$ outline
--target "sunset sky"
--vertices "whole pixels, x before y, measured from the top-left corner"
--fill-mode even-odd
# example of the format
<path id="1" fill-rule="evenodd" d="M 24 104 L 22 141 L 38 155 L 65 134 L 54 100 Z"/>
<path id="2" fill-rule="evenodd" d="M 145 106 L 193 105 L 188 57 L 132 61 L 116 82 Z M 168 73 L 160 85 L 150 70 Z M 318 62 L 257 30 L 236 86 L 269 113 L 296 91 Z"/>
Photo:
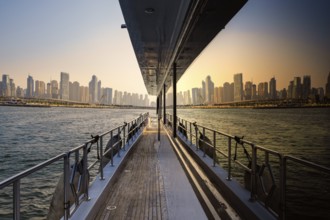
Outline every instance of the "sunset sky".
<path id="1" fill-rule="evenodd" d="M 26 88 L 26 79 L 29 74 L 36 80 L 48 82 L 52 79 L 59 80 L 61 71 L 70 73 L 70 81 L 77 81 L 86 86 L 94 73 L 101 80 L 103 87 L 111 87 L 118 90 L 145 94 L 146 92 L 127 30 L 120 28 L 121 24 L 125 23 L 117 0 L 74 0 L 70 1 L 64 0 L 49 1 L 45 0 L 9 0 L 0 2 L 0 74 L 8 74 L 18 86 Z M 250 0 L 219 34 L 194 62 L 179 81 L 178 90 L 186 90 L 195 87 L 201 87 L 201 82 L 209 74 L 217 87 L 226 82 L 232 82 L 234 73 L 243 73 L 243 81 L 252 81 L 256 83 L 268 81 L 274 76 L 277 80 L 277 90 L 288 86 L 288 82 L 295 76 L 312 75 L 312 87 L 323 87 L 330 71 L 330 0 Z"/>

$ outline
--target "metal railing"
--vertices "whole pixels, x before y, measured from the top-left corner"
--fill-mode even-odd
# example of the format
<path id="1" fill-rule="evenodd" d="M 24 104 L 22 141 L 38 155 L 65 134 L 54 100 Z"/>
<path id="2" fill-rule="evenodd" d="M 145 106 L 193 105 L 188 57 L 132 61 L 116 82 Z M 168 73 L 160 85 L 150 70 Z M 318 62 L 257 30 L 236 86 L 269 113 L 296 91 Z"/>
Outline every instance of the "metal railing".
<path id="1" fill-rule="evenodd" d="M 286 215 L 287 191 L 288 179 L 287 175 L 288 171 L 288 162 L 295 163 L 296 165 L 303 166 L 316 172 L 319 176 L 326 175 L 330 178 L 330 168 L 305 160 L 290 156 L 262 147 L 243 139 L 245 137 L 238 137 L 203 126 L 199 125 L 195 122 L 193 122 L 177 117 L 177 121 L 176 128 L 180 134 L 179 137 L 195 148 L 195 151 L 202 150 L 204 158 L 207 155 L 213 159 L 212 166 L 221 165 L 227 172 L 227 180 L 230 181 L 233 175 L 241 179 L 240 183 L 244 185 L 250 192 L 250 201 L 254 202 L 257 201 L 263 205 L 279 219 L 285 219 Z M 173 116 L 167 113 L 167 119 L 166 123 L 170 126 L 173 126 Z M 242 171 L 233 173 L 234 168 Z"/>
<path id="2" fill-rule="evenodd" d="M 120 157 L 120 150 L 126 150 L 126 146 L 133 140 L 135 136 L 144 125 L 150 114 L 146 113 L 131 121 L 99 135 L 92 136 L 92 139 L 77 147 L 65 153 L 60 154 L 50 159 L 0 182 L 0 190 L 4 188 L 12 185 L 13 199 L 13 219 L 21 219 L 21 189 L 20 185 L 22 179 L 28 176 L 46 168 L 50 165 L 59 162 L 63 161 L 63 187 L 64 185 L 63 201 L 64 207 L 62 211 L 64 219 L 68 219 L 72 215 L 82 202 L 89 199 L 89 194 L 88 189 L 91 182 L 89 171 L 98 164 L 97 172 L 100 173 L 100 179 L 104 180 L 104 175 L 103 170 L 105 165 L 104 160 L 108 158 L 112 166 L 115 153 Z M 104 140 L 109 139 L 108 143 L 104 150 Z M 78 185 L 76 184 L 77 172 L 79 172 L 78 179 L 79 177 Z M 92 155 L 97 155 L 96 160 Z M 94 154 L 90 153 L 94 150 Z"/>

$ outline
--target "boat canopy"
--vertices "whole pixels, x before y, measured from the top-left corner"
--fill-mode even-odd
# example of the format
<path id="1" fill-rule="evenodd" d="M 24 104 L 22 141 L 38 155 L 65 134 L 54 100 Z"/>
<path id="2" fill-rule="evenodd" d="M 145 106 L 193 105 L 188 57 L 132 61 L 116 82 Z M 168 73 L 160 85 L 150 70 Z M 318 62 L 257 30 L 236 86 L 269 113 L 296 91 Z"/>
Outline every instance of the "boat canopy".
<path id="1" fill-rule="evenodd" d="M 244 5 L 248 0 L 137 0 L 119 0 L 120 4 L 128 31 L 136 56 L 142 75 L 143 79 L 149 95 L 159 95 L 163 88 L 164 83 L 166 86 L 166 92 L 172 83 L 172 69 L 174 62 L 176 65 L 176 83 L 194 60 L 202 51 Z"/>

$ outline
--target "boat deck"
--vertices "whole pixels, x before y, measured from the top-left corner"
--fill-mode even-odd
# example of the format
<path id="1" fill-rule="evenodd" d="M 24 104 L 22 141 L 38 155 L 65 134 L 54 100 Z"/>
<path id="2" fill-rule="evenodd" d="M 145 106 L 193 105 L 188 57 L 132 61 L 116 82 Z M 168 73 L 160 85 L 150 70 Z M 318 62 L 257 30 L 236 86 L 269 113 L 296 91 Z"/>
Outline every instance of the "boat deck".
<path id="1" fill-rule="evenodd" d="M 127 158 L 122 171 L 115 182 L 110 188 L 106 201 L 100 208 L 96 219 L 207 219 L 205 214 L 180 163 L 175 154 L 164 131 L 161 131 L 161 141 L 157 141 L 157 130 L 156 121 L 152 121 L 148 126 L 131 154 Z"/>

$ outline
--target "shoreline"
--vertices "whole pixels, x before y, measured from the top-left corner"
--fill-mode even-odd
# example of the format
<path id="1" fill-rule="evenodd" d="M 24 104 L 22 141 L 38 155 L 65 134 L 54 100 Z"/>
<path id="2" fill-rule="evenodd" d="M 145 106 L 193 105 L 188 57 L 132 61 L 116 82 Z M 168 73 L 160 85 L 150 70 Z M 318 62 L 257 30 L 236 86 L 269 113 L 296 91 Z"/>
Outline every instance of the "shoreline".
<path id="1" fill-rule="evenodd" d="M 125 106 L 113 105 L 109 106 L 101 105 L 70 105 L 52 104 L 16 104 L 0 103 L 0 106 L 17 107 L 35 107 L 48 108 L 52 107 L 75 108 L 87 108 L 106 109 L 153 109 L 151 110 L 155 109 L 154 107 L 150 107 L 134 106 Z"/>
<path id="2" fill-rule="evenodd" d="M 145 109 L 154 110 L 157 108 L 155 107 L 150 107 L 134 106 L 106 105 L 81 105 L 77 104 L 73 105 L 49 104 L 36 104 L 32 103 L 22 104 L 16 104 L 0 103 L 0 106 L 17 107 L 33 107 L 48 108 L 53 107 L 76 108 L 84 108 L 107 109 Z M 330 108 L 330 104 L 316 104 L 318 105 L 313 104 L 313 105 L 290 106 L 277 106 L 269 105 L 247 106 L 219 106 L 215 105 L 205 106 L 177 106 L 178 109 L 287 109 L 310 108 Z M 171 106 L 167 106 L 166 109 L 170 109 L 173 107 Z"/>

